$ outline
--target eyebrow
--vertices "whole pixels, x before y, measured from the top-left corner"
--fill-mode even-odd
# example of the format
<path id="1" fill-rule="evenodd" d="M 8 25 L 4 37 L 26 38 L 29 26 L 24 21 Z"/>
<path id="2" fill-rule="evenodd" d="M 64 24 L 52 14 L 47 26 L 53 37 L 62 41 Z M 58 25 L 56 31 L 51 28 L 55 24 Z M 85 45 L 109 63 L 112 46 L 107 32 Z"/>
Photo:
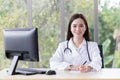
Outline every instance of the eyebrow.
<path id="1" fill-rule="evenodd" d="M 73 23 L 71 24 L 75 24 L 77 23 Z M 85 23 L 81 23 L 79 24 L 83 24 Z"/>
<path id="2" fill-rule="evenodd" d="M 84 24 L 78 24 L 81 25 L 86 25 Z M 78 25 L 76 24 L 71 24 L 74 25 Z"/>

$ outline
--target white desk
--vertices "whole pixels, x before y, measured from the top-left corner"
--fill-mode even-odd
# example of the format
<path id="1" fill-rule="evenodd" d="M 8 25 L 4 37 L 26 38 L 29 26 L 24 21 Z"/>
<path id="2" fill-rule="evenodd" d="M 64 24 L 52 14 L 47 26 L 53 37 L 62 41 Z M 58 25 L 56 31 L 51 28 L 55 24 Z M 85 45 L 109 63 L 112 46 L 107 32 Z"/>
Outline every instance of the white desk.
<path id="1" fill-rule="evenodd" d="M 80 79 L 85 80 L 120 80 L 120 69 L 114 68 L 106 68 L 104 69 L 103 69 L 97 72 L 80 73 L 76 72 L 66 71 L 62 71 L 56 70 L 57 74 L 55 75 L 51 75 L 39 74 L 26 76 L 24 75 L 13 75 L 11 76 L 7 75 L 6 70 L 7 69 L 5 69 L 1 71 L 0 72 L 0 80 L 82 80 Z"/>

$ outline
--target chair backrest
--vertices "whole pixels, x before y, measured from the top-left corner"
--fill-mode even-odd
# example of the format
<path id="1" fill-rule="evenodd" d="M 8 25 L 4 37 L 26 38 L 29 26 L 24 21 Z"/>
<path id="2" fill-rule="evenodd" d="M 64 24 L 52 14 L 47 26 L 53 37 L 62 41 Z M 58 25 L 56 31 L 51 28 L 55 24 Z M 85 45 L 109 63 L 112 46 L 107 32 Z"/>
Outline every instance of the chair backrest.
<path id="1" fill-rule="evenodd" d="M 100 51 L 100 55 L 102 59 L 102 68 L 104 68 L 104 63 L 103 54 L 103 50 L 102 45 L 98 45 Z"/>

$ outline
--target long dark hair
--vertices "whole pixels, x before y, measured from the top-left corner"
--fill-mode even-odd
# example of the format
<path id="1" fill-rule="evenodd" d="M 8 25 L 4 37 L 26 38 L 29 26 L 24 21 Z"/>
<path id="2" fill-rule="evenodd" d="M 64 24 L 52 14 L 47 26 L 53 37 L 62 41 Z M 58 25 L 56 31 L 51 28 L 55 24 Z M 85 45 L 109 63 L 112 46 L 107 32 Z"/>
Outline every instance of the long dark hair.
<path id="1" fill-rule="evenodd" d="M 75 13 L 77 14 L 73 14 L 70 19 L 68 26 L 67 36 L 67 40 L 69 40 L 72 36 L 73 38 L 73 35 L 71 31 L 71 25 L 74 20 L 78 18 L 81 18 L 83 20 L 86 27 L 86 30 L 83 36 L 87 41 L 90 41 L 89 33 L 87 20 L 86 19 L 83 14 Z"/>

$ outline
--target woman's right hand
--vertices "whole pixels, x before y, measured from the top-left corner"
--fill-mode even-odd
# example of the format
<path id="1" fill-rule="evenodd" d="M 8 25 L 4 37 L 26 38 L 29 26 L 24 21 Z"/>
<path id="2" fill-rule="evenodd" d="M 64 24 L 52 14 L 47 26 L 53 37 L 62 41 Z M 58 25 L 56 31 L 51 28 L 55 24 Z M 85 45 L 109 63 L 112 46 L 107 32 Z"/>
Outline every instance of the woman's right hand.
<path id="1" fill-rule="evenodd" d="M 79 70 L 79 66 L 78 66 L 71 65 L 64 70 Z"/>

